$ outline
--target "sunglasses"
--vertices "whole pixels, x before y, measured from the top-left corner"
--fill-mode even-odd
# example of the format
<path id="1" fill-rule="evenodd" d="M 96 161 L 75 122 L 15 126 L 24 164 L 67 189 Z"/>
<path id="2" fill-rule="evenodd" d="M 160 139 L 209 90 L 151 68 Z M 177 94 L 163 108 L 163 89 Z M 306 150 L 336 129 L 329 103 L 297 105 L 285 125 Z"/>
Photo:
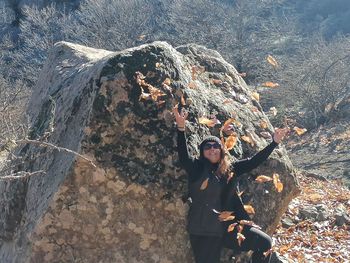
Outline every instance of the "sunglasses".
<path id="1" fill-rule="evenodd" d="M 215 143 L 211 144 L 210 143 L 206 143 L 203 147 L 204 150 L 208 150 L 212 148 L 217 149 L 221 149 L 221 145 L 219 143 Z"/>

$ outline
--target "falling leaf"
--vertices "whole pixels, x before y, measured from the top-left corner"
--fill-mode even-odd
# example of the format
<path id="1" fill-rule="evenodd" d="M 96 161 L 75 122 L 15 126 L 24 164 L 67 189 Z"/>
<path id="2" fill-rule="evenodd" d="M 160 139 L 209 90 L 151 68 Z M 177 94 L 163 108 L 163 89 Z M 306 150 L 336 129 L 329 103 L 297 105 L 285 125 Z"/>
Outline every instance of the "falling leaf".
<path id="1" fill-rule="evenodd" d="M 297 134 L 297 135 L 301 136 L 300 135 L 304 134 L 307 130 L 306 128 L 300 128 L 295 126 L 293 129 Z"/>
<path id="2" fill-rule="evenodd" d="M 143 92 L 140 94 L 139 100 L 142 100 L 140 99 L 144 100 L 148 100 L 152 98 L 151 94 Z"/>
<path id="3" fill-rule="evenodd" d="M 253 92 L 252 94 L 252 98 L 253 98 L 257 101 L 259 102 L 260 98 L 260 94 L 257 92 Z"/>
<path id="4" fill-rule="evenodd" d="M 263 175 L 258 176 L 255 180 L 256 181 L 259 183 L 262 183 L 274 180 L 271 178 L 271 177 Z"/>
<path id="5" fill-rule="evenodd" d="M 225 145 L 227 149 L 228 150 L 229 150 L 233 149 L 236 144 L 237 140 L 237 135 L 235 134 L 233 134 L 229 136 L 226 140 Z"/>
<path id="6" fill-rule="evenodd" d="M 268 126 L 268 125 L 267 121 L 263 120 L 259 122 L 261 123 L 259 125 L 262 129 L 266 129 Z"/>
<path id="7" fill-rule="evenodd" d="M 273 182 L 275 186 L 275 187 L 277 190 L 277 192 L 281 192 L 283 189 L 283 184 L 281 182 L 279 178 L 279 174 L 275 173 L 273 175 Z"/>
<path id="8" fill-rule="evenodd" d="M 156 68 L 159 68 L 161 65 L 162 64 L 158 62 L 155 64 Z"/>
<path id="9" fill-rule="evenodd" d="M 166 78 L 163 82 L 163 84 L 165 84 L 169 86 L 171 85 L 171 81 L 170 78 Z"/>
<path id="10" fill-rule="evenodd" d="M 273 57 L 270 55 L 268 55 L 267 58 L 268 64 L 269 62 L 272 66 L 277 67 L 278 65 L 277 60 Z"/>
<path id="11" fill-rule="evenodd" d="M 222 131 L 224 131 L 228 129 L 230 124 L 235 122 L 235 119 L 234 118 L 230 118 L 226 120 L 224 124 L 221 128 Z"/>
<path id="12" fill-rule="evenodd" d="M 268 81 L 269 82 L 266 82 L 260 85 L 266 87 L 275 88 L 279 87 L 279 84 L 277 83 L 272 82 Z"/>
<path id="13" fill-rule="evenodd" d="M 197 84 L 194 82 L 190 82 L 188 85 L 188 87 L 192 89 L 196 89 L 197 88 Z"/>
<path id="14" fill-rule="evenodd" d="M 209 178 L 207 178 L 207 179 L 203 181 L 201 185 L 200 190 L 205 190 L 207 188 L 209 180 Z"/>
<path id="15" fill-rule="evenodd" d="M 235 216 L 234 216 L 232 211 L 222 211 L 219 215 L 219 220 L 222 221 L 227 221 L 234 220 L 235 218 Z"/>
<path id="16" fill-rule="evenodd" d="M 241 243 L 245 240 L 245 236 L 243 234 L 239 233 L 237 233 L 237 235 L 238 245 L 241 246 Z"/>
<path id="17" fill-rule="evenodd" d="M 217 123 L 218 125 L 217 119 L 210 119 L 203 117 L 201 117 L 198 119 L 200 124 L 203 124 L 208 126 L 209 127 L 214 127 Z"/>
<path id="18" fill-rule="evenodd" d="M 230 224 L 227 229 L 227 232 L 231 232 L 234 231 L 235 226 L 239 223 L 232 223 L 234 224 Z"/>
<path id="19" fill-rule="evenodd" d="M 260 134 L 263 138 L 267 139 L 271 139 L 272 137 L 270 133 L 268 132 L 260 132 Z"/>
<path id="20" fill-rule="evenodd" d="M 255 214 L 255 212 L 254 208 L 250 205 L 244 205 L 244 207 L 245 211 L 249 214 Z"/>
<path id="21" fill-rule="evenodd" d="M 278 115 L 277 114 L 277 109 L 274 107 L 270 107 L 269 112 L 274 116 Z"/>
<path id="22" fill-rule="evenodd" d="M 250 136 L 246 136 L 244 135 L 240 137 L 242 138 L 241 139 L 246 142 L 250 144 L 252 146 L 256 145 L 255 144 L 251 137 Z"/>

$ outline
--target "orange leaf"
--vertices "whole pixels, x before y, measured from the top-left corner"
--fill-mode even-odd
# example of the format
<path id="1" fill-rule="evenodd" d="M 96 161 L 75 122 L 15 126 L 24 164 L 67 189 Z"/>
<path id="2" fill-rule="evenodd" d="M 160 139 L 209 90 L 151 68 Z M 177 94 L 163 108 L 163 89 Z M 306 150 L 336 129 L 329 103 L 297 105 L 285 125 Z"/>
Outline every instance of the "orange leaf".
<path id="1" fill-rule="evenodd" d="M 260 98 L 260 94 L 256 92 L 253 92 L 252 94 L 252 98 L 253 98 L 257 101 L 259 102 Z"/>
<path id="2" fill-rule="evenodd" d="M 270 177 L 263 175 L 261 175 L 259 176 L 254 180 L 257 181 L 258 183 L 262 183 L 274 180 Z"/>
<path id="3" fill-rule="evenodd" d="M 299 136 L 303 134 L 308 130 L 304 128 L 304 129 L 298 127 L 294 127 L 293 129 L 297 134 L 297 136 L 298 134 Z"/>
<path id="4" fill-rule="evenodd" d="M 227 229 L 227 232 L 232 232 L 237 224 L 238 223 L 232 223 L 234 224 L 230 224 Z"/>
<path id="5" fill-rule="evenodd" d="M 252 146 L 256 145 L 255 144 L 255 143 L 250 136 L 243 136 L 245 135 L 241 136 L 241 139 L 246 142 L 250 144 Z"/>
<path id="6" fill-rule="evenodd" d="M 261 121 L 259 126 L 263 129 L 266 129 L 268 127 L 268 123 L 264 120 Z"/>
<path id="7" fill-rule="evenodd" d="M 249 214 L 255 214 L 255 212 L 254 208 L 250 205 L 244 205 L 244 207 L 245 211 Z"/>
<path id="8" fill-rule="evenodd" d="M 266 87 L 275 88 L 279 87 L 279 84 L 277 83 L 271 82 L 269 81 L 262 84 L 262 86 Z"/>
<path id="9" fill-rule="evenodd" d="M 275 173 L 273 175 L 273 182 L 275 186 L 275 187 L 277 190 L 277 192 L 281 192 L 283 189 L 283 184 L 281 182 L 279 178 L 279 174 Z"/>
<path id="10" fill-rule="evenodd" d="M 218 123 L 216 119 L 210 119 L 203 117 L 201 117 L 198 119 L 200 124 L 203 124 L 208 126 L 209 127 L 213 127 Z"/>
<path id="11" fill-rule="evenodd" d="M 234 134 L 230 135 L 226 140 L 225 145 L 227 149 L 228 150 L 229 150 L 233 149 L 236 144 L 237 140 L 237 136 Z"/>
<path id="12" fill-rule="evenodd" d="M 222 221 L 227 221 L 232 220 L 236 217 L 232 214 L 234 213 L 230 211 L 223 211 L 221 212 L 220 212 L 219 216 L 219 220 Z"/>
<path id="13" fill-rule="evenodd" d="M 268 64 L 269 62 L 272 66 L 277 67 L 278 65 L 277 60 L 273 57 L 270 55 L 268 55 L 267 58 Z"/>
<path id="14" fill-rule="evenodd" d="M 245 236 L 243 234 L 239 233 L 237 233 L 237 235 L 238 245 L 241 246 L 241 243 L 245 240 Z"/>
<path id="15" fill-rule="evenodd" d="M 205 190 L 207 188 L 209 179 L 208 177 L 207 179 L 203 181 L 201 185 L 200 190 Z"/>

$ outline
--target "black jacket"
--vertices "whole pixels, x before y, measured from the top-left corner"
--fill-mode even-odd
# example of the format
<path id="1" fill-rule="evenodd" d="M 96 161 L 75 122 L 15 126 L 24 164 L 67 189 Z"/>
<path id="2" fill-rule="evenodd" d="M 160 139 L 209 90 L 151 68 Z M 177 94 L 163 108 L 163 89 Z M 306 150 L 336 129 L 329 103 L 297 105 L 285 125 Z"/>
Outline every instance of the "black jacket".
<path id="1" fill-rule="evenodd" d="M 227 226 L 218 220 L 218 216 L 213 210 L 221 211 L 225 210 L 234 212 L 235 220 L 239 220 L 244 219 L 249 220 L 249 216 L 245 210 L 241 199 L 237 194 L 234 184 L 234 180 L 230 180 L 228 184 L 226 178 L 215 176 L 214 172 L 217 168 L 217 165 L 213 165 L 207 159 L 194 159 L 190 158 L 188 153 L 185 132 L 178 131 L 177 143 L 179 159 L 181 164 L 188 174 L 188 184 L 189 196 L 191 200 L 187 223 L 187 231 L 191 234 L 213 236 L 222 236 Z M 273 150 L 278 144 L 272 141 L 269 145 L 252 157 L 232 163 L 230 168 L 234 173 L 236 178 L 250 171 L 266 160 Z M 204 190 L 200 190 L 202 183 L 209 177 L 208 187 Z"/>

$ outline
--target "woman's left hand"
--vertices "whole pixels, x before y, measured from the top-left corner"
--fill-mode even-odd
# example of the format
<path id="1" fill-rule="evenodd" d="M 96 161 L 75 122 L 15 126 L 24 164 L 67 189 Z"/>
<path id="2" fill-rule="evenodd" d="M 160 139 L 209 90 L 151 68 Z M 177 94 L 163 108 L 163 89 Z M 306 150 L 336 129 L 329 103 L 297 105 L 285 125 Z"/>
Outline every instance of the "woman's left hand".
<path id="1" fill-rule="evenodd" d="M 273 140 L 277 143 L 280 143 L 288 133 L 290 129 L 287 127 L 285 128 L 277 128 L 276 127 L 275 132 L 273 136 Z"/>

